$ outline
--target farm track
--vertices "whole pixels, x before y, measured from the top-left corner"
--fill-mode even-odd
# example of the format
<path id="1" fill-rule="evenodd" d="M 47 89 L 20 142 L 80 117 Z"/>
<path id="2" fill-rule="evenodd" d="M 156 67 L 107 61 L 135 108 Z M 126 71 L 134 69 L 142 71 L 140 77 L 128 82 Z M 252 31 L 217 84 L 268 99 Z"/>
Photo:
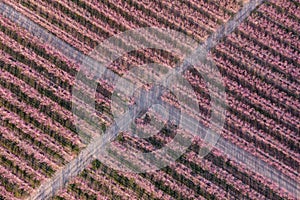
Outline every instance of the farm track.
<path id="1" fill-rule="evenodd" d="M 26 137 L 29 144 L 42 145 L 41 152 L 46 151 L 50 161 L 60 166 L 52 178 L 46 180 L 31 198 L 36 199 L 49 197 L 56 193 L 65 183 L 78 174 L 93 160 L 98 150 L 92 148 L 101 141 L 90 144 L 78 154 L 84 145 L 76 139 L 71 139 L 76 132 L 71 115 L 71 90 L 75 74 L 78 70 L 78 63 L 102 40 L 128 29 L 154 24 L 160 27 L 172 27 L 178 30 L 183 30 L 179 24 L 173 23 L 172 15 L 179 15 L 178 20 L 189 21 L 186 33 L 201 42 L 206 41 L 203 45 L 208 49 L 214 47 L 224 37 L 233 31 L 237 36 L 228 36 L 212 53 L 220 71 L 227 76 L 226 87 L 234 104 L 229 105 L 233 121 L 232 127 L 227 124 L 227 130 L 232 130 L 232 134 L 224 132 L 225 140 L 220 139 L 216 147 L 238 163 L 246 163 L 259 174 L 274 182 L 272 188 L 264 187 L 260 190 L 257 182 L 247 190 L 241 189 L 249 185 L 244 176 L 232 173 L 233 167 L 226 168 L 211 160 L 217 168 L 225 171 L 243 182 L 244 186 L 238 191 L 234 181 L 229 183 L 227 189 L 214 180 L 202 174 L 198 178 L 211 187 L 202 191 L 193 186 L 192 192 L 188 189 L 193 178 L 176 167 L 167 168 L 157 174 L 147 174 L 140 177 L 151 182 L 148 186 L 161 184 L 160 193 L 176 198 L 180 194 L 183 199 L 196 198 L 219 198 L 223 195 L 230 197 L 252 199 L 264 196 L 279 199 L 284 197 L 292 199 L 300 191 L 296 182 L 299 175 L 299 115 L 299 65 L 299 43 L 292 37 L 272 36 L 272 41 L 284 48 L 291 43 L 290 49 L 277 50 L 270 48 L 270 44 L 264 44 L 265 34 L 261 37 L 245 34 L 244 28 L 262 30 L 261 25 L 254 24 L 253 16 L 265 19 L 282 29 L 299 37 L 295 20 L 285 29 L 283 23 L 265 12 L 282 13 L 276 2 L 268 3 L 252 13 L 246 21 L 251 27 L 243 25 L 234 30 L 250 13 L 256 7 L 246 4 L 242 11 L 248 14 L 232 18 L 225 26 L 230 27 L 224 30 L 220 22 L 224 23 L 235 11 L 231 9 L 219 6 L 226 18 L 218 17 L 218 25 L 208 26 L 197 20 L 197 16 L 179 16 L 185 11 L 171 8 L 168 2 L 150 7 L 145 3 L 136 1 L 119 1 L 114 3 L 106 1 L 93 5 L 88 1 L 74 1 L 70 3 L 63 0 L 34 2 L 36 1 L 22 1 L 22 6 L 14 2 L 8 3 L 24 14 L 31 12 L 31 21 L 18 19 L 19 13 L 7 16 L 10 8 L 1 2 L 1 64 L 1 73 L 14 77 L 10 84 L 1 84 L 1 90 L 11 94 L 13 104 L 9 104 L 7 99 L 1 99 L 2 114 L 11 113 L 13 117 L 3 123 L 4 129 L 18 132 L 19 141 Z M 121 61 L 109 69 L 120 75 L 125 74 L 131 64 L 139 64 L 156 61 L 172 67 L 173 63 L 168 61 L 172 55 L 145 50 L 126 56 L 130 63 Z M 96 92 L 100 95 L 95 106 L 104 111 L 98 116 L 108 127 L 111 123 L 109 96 L 112 92 L 114 83 L 104 84 L 100 79 L 101 88 Z M 79 198 L 78 193 L 83 191 L 87 198 L 102 198 L 94 192 L 100 188 L 88 189 L 83 183 L 86 179 L 75 179 L 74 185 L 60 194 L 69 198 Z M 201 16 L 214 19 L 215 12 L 198 7 L 191 1 L 178 0 L 178 2 L 189 6 Z M 38 129 L 45 139 L 35 138 L 26 132 L 21 132 L 19 119 L 27 124 L 29 118 L 30 128 Z M 249 90 L 247 95 L 237 98 L 239 95 L 235 81 L 241 80 L 240 74 L 246 73 L 240 70 L 245 70 L 250 75 L 242 81 L 243 91 Z M 147 189 L 146 196 L 135 196 L 140 189 L 135 187 L 126 190 L 136 198 L 154 198 L 153 190 Z M 248 122 L 256 126 L 250 129 L 256 133 L 251 141 L 246 130 L 236 134 L 236 127 L 249 127 Z M 120 191 L 115 195 L 112 189 L 107 194 L 102 190 L 104 196 L 124 198 L 125 193 Z M 122 28 L 115 16 L 117 12 L 123 20 L 133 19 Z M 160 14 L 156 13 L 155 8 L 162 8 L 170 15 L 160 20 Z M 39 122 L 40 117 L 53 120 L 49 128 Z M 53 13 L 58 4 L 60 14 L 65 20 L 55 19 Z M 252 149 L 243 150 L 244 143 L 259 149 L 254 156 Z M 19 192 L 26 196 L 20 189 L 16 188 L 17 193 L 10 189 L 7 195 L 19 196 Z M 267 68 L 255 71 L 250 65 L 254 63 L 260 67 L 265 63 Z M 254 41 L 250 49 L 243 49 L 241 43 Z M 260 47 L 269 54 L 271 59 L 267 60 L 262 57 Z M 125 184 L 126 175 L 121 175 L 122 179 L 115 180 L 115 184 Z M 92 23 L 96 16 L 98 22 L 107 18 L 110 24 Z M 193 32 L 195 24 L 193 20 L 197 21 L 200 35 Z M 8 18 L 22 27 L 17 29 L 4 17 Z M 275 86 L 273 93 L 267 93 L 264 87 L 271 88 Z M 261 180 L 259 176 L 252 174 L 250 180 Z M 288 20 L 294 15 L 286 7 Z M 258 77 L 256 86 L 253 85 L 252 75 Z M 246 101 L 249 97 L 253 99 L 258 98 L 262 102 Z M 207 111 L 206 102 L 201 102 L 201 108 Z M 198 89 L 201 95 L 207 96 L 206 90 Z M 247 56 L 247 60 L 242 56 L 236 59 L 237 52 Z M 183 167 L 188 170 L 192 163 L 184 163 Z M 64 132 L 66 140 L 54 131 Z M 37 170 L 36 165 L 30 166 L 26 170 Z M 101 5 L 110 12 L 101 13 Z M 276 63 L 274 55 L 279 55 L 280 62 Z M 233 65 L 226 73 L 228 61 Z M 31 176 L 25 180 L 31 182 L 36 179 Z M 131 6 L 136 10 L 131 13 L 127 8 Z M 213 193 L 218 187 L 222 188 L 218 194 Z M 249 108 L 255 108 L 255 112 L 247 113 Z M 285 63 L 289 63 L 290 68 L 283 68 Z M 23 177 L 15 172 L 7 172 L 17 176 Z M 18 108 L 24 104 L 30 104 L 22 109 Z M 52 7 L 49 11 L 45 11 L 46 6 Z M 62 52 L 55 50 L 60 45 Z M 235 102 L 244 108 L 235 107 Z M 42 43 L 52 37 L 46 45 Z M 96 172 L 91 178 L 99 177 Z M 92 15 L 86 13 L 86 9 L 91 11 Z M 251 191 L 256 195 L 248 197 Z M 22 35 L 23 27 L 27 35 Z M 288 1 L 293 5 L 298 5 L 292 1 Z M 39 24 L 44 30 L 33 24 Z M 280 94 L 280 98 L 276 98 L 276 93 Z M 51 30 L 52 36 L 45 29 Z M 21 166 L 14 161 L 14 166 Z M 74 156 L 78 157 L 68 163 Z M 37 111 L 38 115 L 30 116 Z M 216 7 L 214 1 L 209 2 Z M 261 78 L 267 73 L 267 78 Z M 263 27 L 265 32 L 270 30 Z M 189 191 L 194 195 L 188 196 Z M 266 6 L 273 9 L 266 10 Z M 235 64 L 242 60 L 242 64 Z M 268 139 L 264 143 L 264 136 Z M 215 154 L 211 154 L 207 161 Z M 257 157 L 263 159 L 258 162 Z M 38 75 L 42 78 L 37 81 Z M 241 124 L 236 126 L 235 121 Z M 60 39 L 54 38 L 56 34 Z M 27 144 L 21 143 L 25 148 Z M 236 16 L 241 15 L 241 10 Z M 17 86 L 22 82 L 22 87 Z M 65 142 L 70 143 L 65 147 Z M 88 28 L 83 24 L 89 24 Z"/>

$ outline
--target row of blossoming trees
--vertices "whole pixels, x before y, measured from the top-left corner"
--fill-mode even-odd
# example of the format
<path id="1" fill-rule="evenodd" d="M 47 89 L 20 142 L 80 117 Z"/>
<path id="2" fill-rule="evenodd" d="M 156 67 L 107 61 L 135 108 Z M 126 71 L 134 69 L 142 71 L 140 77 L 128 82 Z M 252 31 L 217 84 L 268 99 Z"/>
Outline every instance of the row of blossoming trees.
<path id="1" fill-rule="evenodd" d="M 282 1 L 273 1 L 263 5 L 255 12 L 231 35 L 213 50 L 211 54 L 223 76 L 226 88 L 228 111 L 222 137 L 271 165 L 290 177 L 297 179 L 299 171 L 299 80 L 299 13 L 291 12 L 290 7 L 299 5 L 296 1 L 290 0 L 291 6 L 286 8 L 281 8 Z M 73 158 L 84 146 L 76 131 L 72 116 L 71 93 L 75 76 L 79 68 L 78 61 L 70 59 L 58 51 L 0 15 L 1 74 L 0 99 L 1 111 L 0 152 L 0 195 L 7 199 L 21 198 L 29 194 Z M 117 171 L 96 160 L 54 197 L 56 199 L 222 199 L 226 198 L 245 199 L 274 199 L 293 198 L 287 192 L 261 175 L 248 171 L 244 165 L 231 160 L 219 150 L 213 150 L 203 160 L 199 160 L 196 153 L 202 145 L 202 139 L 198 138 L 186 154 L 179 158 L 176 163 L 158 171 L 140 174 L 134 174 Z M 233 0 L 219 1 L 189 1 L 185 0 L 167 1 L 106 0 L 100 1 L 84 0 L 60 1 L 38 0 L 20 1 L 3 1 L 33 21 L 46 29 L 81 52 L 87 54 L 103 40 L 123 31 L 136 28 L 150 26 L 169 28 L 181 31 L 199 41 L 204 41 L 218 26 L 226 21 L 239 10 L 241 4 Z M 179 129 L 173 123 L 161 129 L 156 135 L 146 139 L 135 138 L 130 132 L 122 133 L 114 143 L 111 150 L 116 157 L 130 147 L 142 152 L 149 152 L 162 147 L 172 139 Z M 123 75 L 133 66 L 155 61 L 169 67 L 175 67 L 176 56 L 164 51 L 146 49 L 133 52 L 114 62 L 109 68 L 118 74 Z M 197 94 L 200 113 L 195 113 L 187 107 L 184 111 L 196 118 L 205 126 L 209 127 L 210 107 L 210 99 L 205 83 L 198 72 L 192 69 L 184 73 L 185 78 L 190 82 Z M 114 84 L 102 78 L 97 89 L 96 100 L 97 117 L 104 128 L 112 123 L 112 117 L 110 109 L 110 97 L 114 89 Z M 136 129 L 151 132 L 156 131 L 156 127 L 149 125 L 145 119 L 138 119 Z M 178 107 L 178 102 L 167 92 L 161 99 L 167 105 Z M 148 114 L 150 118 L 163 123 L 163 117 L 151 109 Z M 125 158 L 138 167 L 143 165 L 130 154 L 126 154 Z M 187 97 L 191 92 L 179 85 L 176 90 Z M 122 164 L 112 158 L 107 161 L 115 165 Z M 207 74 L 209 79 L 214 79 L 211 72 L 201 71 Z M 84 113 L 88 108 L 84 106 L 77 113 Z M 91 125 L 83 121 L 87 129 Z"/>

